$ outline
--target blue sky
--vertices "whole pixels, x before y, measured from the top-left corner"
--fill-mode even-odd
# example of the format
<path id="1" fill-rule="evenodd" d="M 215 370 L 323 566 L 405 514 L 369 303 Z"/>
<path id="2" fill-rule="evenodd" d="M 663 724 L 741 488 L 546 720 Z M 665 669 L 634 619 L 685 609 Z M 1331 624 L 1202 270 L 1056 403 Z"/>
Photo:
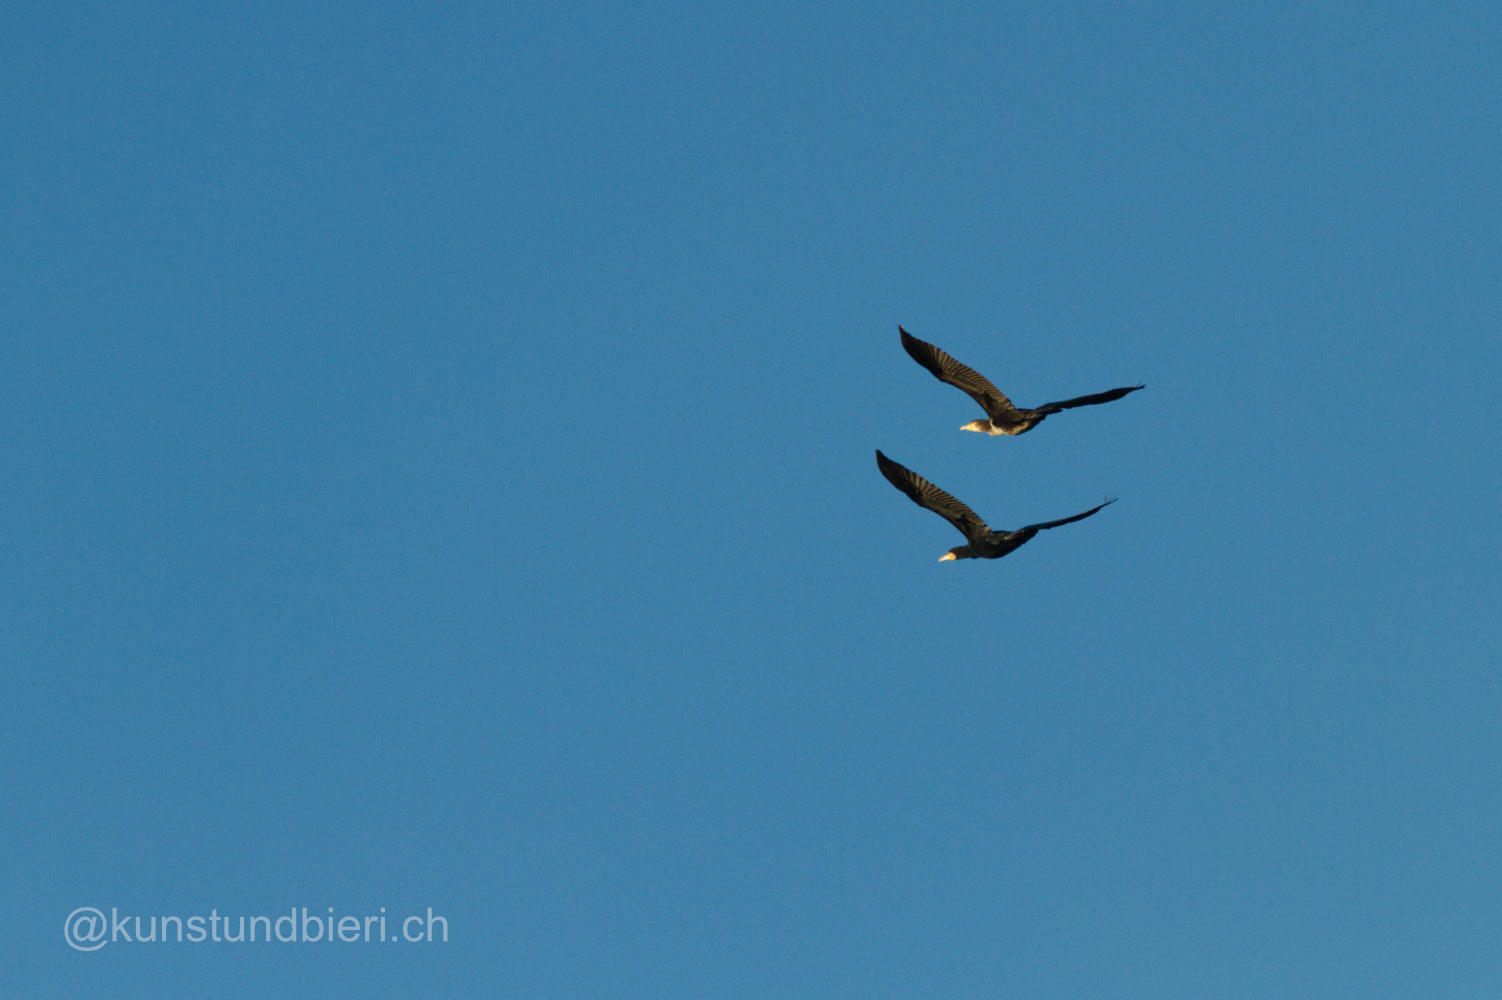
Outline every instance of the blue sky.
<path id="1" fill-rule="evenodd" d="M 1502 986 L 1502 779 L 1498 387 L 1502 15 L 1484 4 L 588 5 L 27 5 L 0 14 L 0 659 L 2 982 L 25 996 L 985 997 L 1494 997 Z M 323 914 L 445 917 L 449 942 L 66 944 L 63 920 L 80 906 L 138 916 Z M 897 323 L 986 373 L 1023 405 L 1145 381 L 1142 394 L 1057 416 L 1016 440 L 959 433 L 980 411 L 905 357 Z M 961 538 L 876 473 L 878 446 L 1008 529 L 1121 500 L 996 562 L 937 563 Z"/>

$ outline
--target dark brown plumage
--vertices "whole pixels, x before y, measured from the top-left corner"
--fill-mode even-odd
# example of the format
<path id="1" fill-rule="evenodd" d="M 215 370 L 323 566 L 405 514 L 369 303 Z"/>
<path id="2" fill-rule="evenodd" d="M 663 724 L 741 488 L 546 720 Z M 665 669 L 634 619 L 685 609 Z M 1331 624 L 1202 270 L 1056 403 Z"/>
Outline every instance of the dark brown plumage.
<path id="1" fill-rule="evenodd" d="M 1014 436 L 1030 430 L 1049 415 L 1067 409 L 1110 402 L 1145 387 L 1141 385 L 1118 388 L 1099 393 L 1051 403 L 1032 409 L 1019 409 L 986 378 L 934 345 L 918 339 L 899 326 L 903 346 L 911 357 L 941 381 L 961 389 L 981 405 L 990 419 L 973 421 L 960 429 L 986 433 L 993 436 L 1003 435 Z"/>
<path id="2" fill-rule="evenodd" d="M 888 458 L 878 448 L 876 455 L 878 466 L 885 478 L 917 504 L 942 516 L 966 537 L 970 544 L 950 550 L 940 561 L 974 558 L 1001 558 L 1024 544 L 1041 531 L 1090 517 L 1105 506 L 1116 501 L 1112 498 L 1087 511 L 1067 518 L 1030 525 L 1014 531 L 993 532 L 967 505 L 900 464 Z"/>

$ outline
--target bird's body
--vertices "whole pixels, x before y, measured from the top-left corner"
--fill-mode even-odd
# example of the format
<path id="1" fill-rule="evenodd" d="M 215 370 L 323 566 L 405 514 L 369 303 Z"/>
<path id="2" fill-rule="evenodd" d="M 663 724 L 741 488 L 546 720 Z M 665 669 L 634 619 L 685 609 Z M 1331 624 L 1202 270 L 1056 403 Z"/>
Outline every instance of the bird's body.
<path id="1" fill-rule="evenodd" d="M 989 419 L 972 421 L 961 428 L 994 436 L 1015 436 L 1032 429 L 1049 415 L 1067 409 L 1113 401 L 1145 387 L 1141 385 L 1113 389 L 1104 392 L 1046 404 L 1032 409 L 1018 408 L 987 379 L 934 345 L 917 339 L 899 326 L 899 331 L 904 348 L 911 357 L 941 381 L 959 388 L 974 399 L 987 413 Z"/>
<path id="2" fill-rule="evenodd" d="M 978 419 L 964 425 L 960 429 L 983 433 L 993 436 L 1015 436 L 1030 430 L 1044 419 L 1045 413 L 1041 415 L 1016 411 L 1022 419 L 1006 423 L 1002 423 L 987 419 Z"/>
<path id="3" fill-rule="evenodd" d="M 974 558 L 1001 558 L 1030 540 L 1040 531 L 1087 518 L 1115 500 L 1109 499 L 1092 509 L 1067 518 L 1027 526 L 1016 531 L 994 531 L 965 504 L 877 450 L 876 454 L 878 467 L 887 480 L 917 504 L 942 516 L 966 537 L 969 544 L 951 549 L 940 561 Z"/>

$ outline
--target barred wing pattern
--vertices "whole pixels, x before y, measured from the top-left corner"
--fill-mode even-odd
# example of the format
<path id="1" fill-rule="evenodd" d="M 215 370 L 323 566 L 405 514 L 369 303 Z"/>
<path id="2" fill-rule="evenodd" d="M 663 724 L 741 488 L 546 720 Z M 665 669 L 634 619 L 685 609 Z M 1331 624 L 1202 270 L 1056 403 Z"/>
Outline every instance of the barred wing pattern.
<path id="1" fill-rule="evenodd" d="M 1011 401 L 984 376 L 955 359 L 936 346 L 914 337 L 899 325 L 899 331 L 904 348 L 913 359 L 941 381 L 961 389 L 979 403 L 993 421 L 1008 423 L 1015 422 L 1015 408 Z"/>
<path id="2" fill-rule="evenodd" d="M 878 466 L 885 478 L 917 504 L 944 517 L 969 540 L 987 536 L 991 531 L 983 520 L 965 504 L 900 464 L 888 458 L 878 448 L 876 455 Z"/>

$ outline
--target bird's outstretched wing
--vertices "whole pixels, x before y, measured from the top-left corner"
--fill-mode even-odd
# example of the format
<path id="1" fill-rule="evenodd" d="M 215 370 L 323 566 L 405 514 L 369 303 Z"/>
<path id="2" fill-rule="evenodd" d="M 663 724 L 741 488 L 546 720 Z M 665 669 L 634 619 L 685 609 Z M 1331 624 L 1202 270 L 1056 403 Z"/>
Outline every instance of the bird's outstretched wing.
<path id="1" fill-rule="evenodd" d="M 942 516 L 957 528 L 969 541 L 989 533 L 987 525 L 967 505 L 900 464 L 888 458 L 878 448 L 876 455 L 878 466 L 885 478 L 917 504 Z"/>
<path id="2" fill-rule="evenodd" d="M 1093 515 L 1103 508 L 1115 502 L 1117 498 L 1108 498 L 1101 504 L 1085 512 L 1061 519 L 1027 526 L 1009 534 L 1013 535 L 1049 529 L 1084 519 Z"/>
<path id="3" fill-rule="evenodd" d="M 1047 414 L 1059 412 L 1063 410 L 1078 407 L 1106 403 L 1120 398 L 1145 387 L 1143 384 L 1138 386 L 1122 387 L 1099 393 L 1063 401 L 1048 403 L 1036 408 L 1035 412 Z"/>
<path id="4" fill-rule="evenodd" d="M 1010 400 L 985 377 L 952 357 L 938 347 L 914 337 L 899 325 L 899 331 L 904 348 L 911 357 L 941 381 L 961 389 L 979 403 L 993 421 L 1008 423 L 1015 422 L 1015 408 Z"/>

